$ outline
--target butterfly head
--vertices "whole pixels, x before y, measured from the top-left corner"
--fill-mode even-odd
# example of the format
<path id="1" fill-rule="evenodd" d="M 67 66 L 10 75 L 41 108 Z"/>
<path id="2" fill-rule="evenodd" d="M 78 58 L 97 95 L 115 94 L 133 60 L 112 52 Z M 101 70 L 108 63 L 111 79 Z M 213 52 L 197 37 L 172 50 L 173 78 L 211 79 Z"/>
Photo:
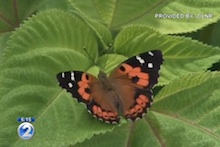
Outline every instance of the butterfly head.
<path id="1" fill-rule="evenodd" d="M 100 70 L 98 76 L 99 79 L 103 79 L 107 78 L 107 74 L 104 72 Z"/>

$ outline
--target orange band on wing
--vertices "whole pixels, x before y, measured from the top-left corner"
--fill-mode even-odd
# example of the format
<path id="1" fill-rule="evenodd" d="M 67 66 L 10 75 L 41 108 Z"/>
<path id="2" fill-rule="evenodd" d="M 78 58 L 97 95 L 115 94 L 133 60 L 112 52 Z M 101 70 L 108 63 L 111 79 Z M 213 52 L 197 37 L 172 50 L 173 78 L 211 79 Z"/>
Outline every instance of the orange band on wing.
<path id="1" fill-rule="evenodd" d="M 107 112 L 105 111 L 103 111 L 103 115 L 102 113 L 104 119 L 108 120 L 109 118 L 109 116 Z"/>
<path id="2" fill-rule="evenodd" d="M 102 110 L 99 106 L 97 109 L 97 115 L 100 117 L 102 117 Z"/>
<path id="3" fill-rule="evenodd" d="M 135 109 L 136 108 L 131 108 L 129 112 L 131 116 L 132 114 L 133 117 L 137 116 L 138 113 L 137 112 Z"/>
<path id="4" fill-rule="evenodd" d="M 89 82 L 89 79 L 87 79 L 88 77 L 88 75 L 84 73 L 83 73 L 81 77 L 81 80 L 84 82 Z"/>
<path id="5" fill-rule="evenodd" d="M 116 120 L 117 118 L 117 113 L 111 112 L 106 111 L 104 110 L 100 107 L 96 105 L 93 105 L 92 110 L 94 115 L 95 115 L 100 118 L 104 119 L 105 121 Z"/>
<path id="6" fill-rule="evenodd" d="M 149 83 L 149 81 L 144 79 L 140 79 L 135 83 L 141 86 L 147 86 Z"/>
<path id="7" fill-rule="evenodd" d="M 148 80 L 149 78 L 149 74 L 141 72 L 140 71 L 137 75 L 139 78 Z"/>
<path id="8" fill-rule="evenodd" d="M 82 96 L 85 92 L 85 88 L 79 88 L 78 91 L 78 93 Z"/>
<path id="9" fill-rule="evenodd" d="M 95 104 L 92 108 L 94 114 L 96 115 L 98 112 L 98 108 Z"/>
<path id="10" fill-rule="evenodd" d="M 89 84 L 88 83 L 83 81 L 80 81 L 77 83 L 79 87 L 81 87 L 88 88 L 89 86 Z"/>
<path id="11" fill-rule="evenodd" d="M 148 98 L 144 95 L 142 94 L 138 96 L 140 97 L 139 98 L 146 103 L 149 102 Z"/>
<path id="12" fill-rule="evenodd" d="M 134 107 L 129 110 L 124 112 L 125 117 L 129 117 L 128 118 L 132 116 L 133 117 L 135 117 L 139 114 L 143 113 L 143 107 L 142 107 L 138 104 L 137 103 Z"/>
<path id="13" fill-rule="evenodd" d="M 134 68 L 128 64 L 123 63 L 119 69 L 119 72 L 123 72 L 121 73 L 125 74 L 129 72 Z"/>
<path id="14" fill-rule="evenodd" d="M 111 120 L 115 120 L 115 119 L 117 115 L 117 114 L 112 112 L 108 112 L 109 118 Z"/>
<path id="15" fill-rule="evenodd" d="M 124 114 L 125 116 L 130 115 L 130 112 L 129 111 L 125 111 Z"/>
<path id="16" fill-rule="evenodd" d="M 141 68 L 140 67 L 136 67 L 132 69 L 132 72 L 141 72 Z"/>
<path id="17" fill-rule="evenodd" d="M 90 96 L 90 94 L 86 92 L 84 87 L 80 87 L 82 88 L 79 88 L 77 92 L 78 92 L 81 97 L 85 100 L 89 100 Z"/>
<path id="18" fill-rule="evenodd" d="M 149 75 L 146 73 L 140 72 L 132 71 L 128 73 L 129 77 L 137 77 L 141 79 L 148 80 L 149 79 Z"/>
<path id="19" fill-rule="evenodd" d="M 85 100 L 89 100 L 90 96 L 91 95 L 85 92 L 82 96 L 83 99 Z"/>
<path id="20" fill-rule="evenodd" d="M 142 99 L 138 98 L 136 100 L 137 104 L 141 106 L 143 108 L 147 107 L 146 106 L 146 101 L 145 103 Z"/>
<path id="21" fill-rule="evenodd" d="M 139 105 L 137 105 L 139 104 L 135 105 L 135 110 L 139 113 L 143 112 L 143 108 Z"/>

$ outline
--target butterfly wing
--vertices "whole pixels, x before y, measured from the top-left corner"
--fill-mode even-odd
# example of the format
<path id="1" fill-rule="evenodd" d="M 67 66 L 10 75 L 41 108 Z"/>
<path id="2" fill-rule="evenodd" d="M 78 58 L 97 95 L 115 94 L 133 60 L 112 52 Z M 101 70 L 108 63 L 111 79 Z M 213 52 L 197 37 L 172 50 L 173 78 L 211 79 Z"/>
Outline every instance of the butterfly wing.
<path id="1" fill-rule="evenodd" d="M 158 81 L 160 65 L 162 64 L 163 60 L 161 51 L 157 50 L 153 50 L 153 51 L 148 52 L 137 55 L 130 58 L 122 63 L 117 67 L 113 71 L 110 75 L 109 77 L 114 85 L 115 89 L 119 96 L 121 100 L 123 105 L 122 108 L 123 113 L 126 119 L 130 119 L 134 121 L 139 118 L 142 118 L 143 116 L 147 111 L 153 101 L 153 95 L 151 90 L 152 88 Z"/>
<path id="2" fill-rule="evenodd" d="M 87 105 L 88 112 L 92 114 L 95 117 L 108 123 L 118 123 L 119 121 L 119 117 L 115 107 L 110 104 L 106 101 L 105 102 L 105 98 L 107 95 L 100 89 L 102 88 L 97 78 L 90 74 L 79 71 L 69 71 L 65 72 L 62 72 L 56 75 L 61 87 L 65 89 L 72 94 L 72 96 L 78 100 L 78 102 L 81 102 Z"/>

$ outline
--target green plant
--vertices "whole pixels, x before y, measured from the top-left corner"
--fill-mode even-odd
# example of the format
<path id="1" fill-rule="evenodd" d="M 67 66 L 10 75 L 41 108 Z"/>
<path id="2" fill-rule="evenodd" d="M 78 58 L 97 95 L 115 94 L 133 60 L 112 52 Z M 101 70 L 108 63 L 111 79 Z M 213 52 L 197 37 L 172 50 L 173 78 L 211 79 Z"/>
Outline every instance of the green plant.
<path id="1" fill-rule="evenodd" d="M 220 19 L 220 0 L 207 1 L 209 0 L 195 1 L 184 0 L 172 1 L 158 0 L 153 2 L 149 0 L 134 1 L 130 0 L 113 1 L 91 0 L 79 1 L 75 0 L 63 1 L 42 0 L 34 1 L 25 0 L 21 1 L 2 1 L 0 3 L 0 29 L 1 33 L 0 42 L 1 63 L 0 68 L 0 146 L 84 146 L 148 146 L 152 147 L 163 146 L 185 146 L 190 147 L 205 146 L 220 146 L 220 131 L 219 127 L 220 113 L 220 72 L 207 70 L 214 64 L 219 62 L 220 56 L 220 48 L 205 44 L 178 34 L 196 31 L 209 24 L 216 22 Z M 56 78 L 58 72 L 69 70 L 77 70 L 86 71 L 96 75 L 98 70 L 82 50 L 84 46 L 101 68 L 108 55 L 108 60 L 104 70 L 108 73 L 122 61 L 133 55 L 153 49 L 160 49 L 163 53 L 165 61 L 160 72 L 159 82 L 154 90 L 156 94 L 154 104 L 145 118 L 134 123 L 123 122 L 119 125 L 109 125 L 92 118 L 87 112 L 84 106 L 74 101 L 70 94 L 59 87 Z M 32 116 L 36 118 L 34 125 L 36 132 L 35 136 L 29 141 L 23 141 L 17 136 L 16 131 L 18 124 L 15 119 L 20 116 Z M 164 14 L 175 13 L 207 14 L 212 13 L 213 17 L 209 19 L 156 19 L 153 15 L 162 13 Z M 107 47 L 111 42 L 113 46 L 113 51 L 107 55 L 106 51 Z"/>

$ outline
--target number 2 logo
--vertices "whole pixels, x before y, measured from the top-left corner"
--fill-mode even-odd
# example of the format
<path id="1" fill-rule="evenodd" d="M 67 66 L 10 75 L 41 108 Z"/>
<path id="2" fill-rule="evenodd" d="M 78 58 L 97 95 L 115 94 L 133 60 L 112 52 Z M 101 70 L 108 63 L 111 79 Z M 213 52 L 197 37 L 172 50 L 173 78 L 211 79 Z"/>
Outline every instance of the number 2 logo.
<path id="1" fill-rule="evenodd" d="M 18 134 L 21 139 L 27 140 L 33 137 L 35 130 L 32 124 L 27 122 L 25 122 L 19 125 L 17 130 Z"/>

